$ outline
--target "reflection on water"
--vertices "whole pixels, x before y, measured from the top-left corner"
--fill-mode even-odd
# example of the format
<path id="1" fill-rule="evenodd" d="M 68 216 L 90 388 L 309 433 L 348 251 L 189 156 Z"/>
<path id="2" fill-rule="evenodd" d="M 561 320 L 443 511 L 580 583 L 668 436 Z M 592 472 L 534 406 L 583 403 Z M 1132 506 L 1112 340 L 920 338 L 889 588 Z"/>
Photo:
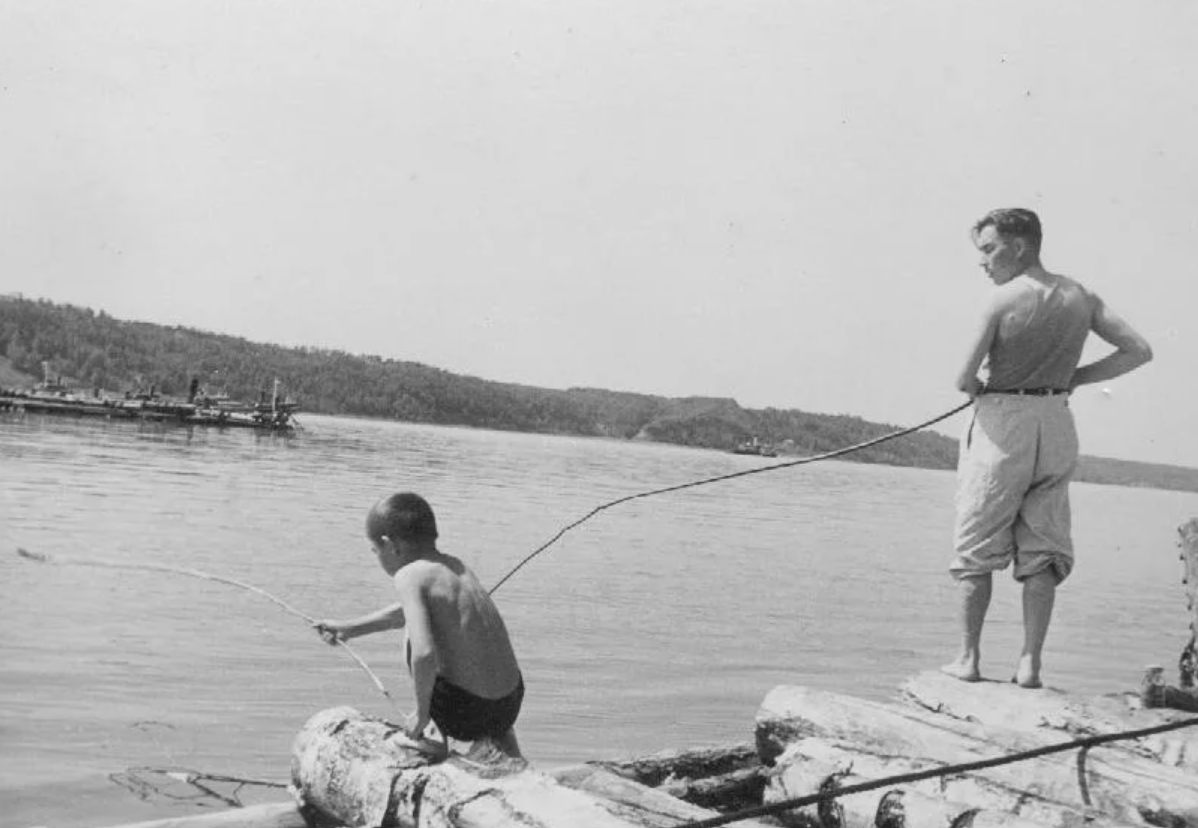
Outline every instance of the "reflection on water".
<path id="1" fill-rule="evenodd" d="M 56 556 L 191 567 L 258 585 L 312 616 L 346 616 L 390 602 L 389 585 L 361 537 L 365 508 L 397 488 L 418 490 L 438 509 L 442 549 L 462 556 L 491 584 L 571 521 L 618 497 L 758 466 L 769 460 L 649 444 L 493 432 L 307 416 L 298 436 L 31 417 L 0 417 L 0 603 L 6 635 L 0 641 L 0 792 L 27 809 L 18 824 L 86 817 L 36 798 L 49 782 L 91 791 L 102 776 L 135 765 L 169 764 L 245 776 L 285 778 L 292 737 L 311 713 L 343 702 L 387 716 L 387 701 L 348 657 L 323 645 L 302 621 L 250 592 L 163 573 L 31 564 L 10 554 L 19 546 Z M 497 593 L 526 675 L 529 693 L 518 729 L 526 751 L 541 766 L 750 738 L 756 704 L 775 684 L 798 683 L 876 698 L 888 698 L 902 678 L 945 661 L 955 646 L 953 587 L 947 576 L 953 478 L 947 473 L 829 461 L 638 500 L 601 512 L 534 559 Z M 1193 494 L 1076 485 L 1074 495 L 1078 567 L 1061 594 L 1046 654 L 1047 682 L 1084 693 L 1133 688 L 1145 663 L 1173 663 L 1187 629 L 1175 543 L 1177 525 L 1198 513 Z M 986 631 L 984 668 L 1001 675 L 1013 666 L 1020 638 L 1018 591 L 1000 580 Z M 355 642 L 406 711 L 411 693 L 391 636 Z"/>

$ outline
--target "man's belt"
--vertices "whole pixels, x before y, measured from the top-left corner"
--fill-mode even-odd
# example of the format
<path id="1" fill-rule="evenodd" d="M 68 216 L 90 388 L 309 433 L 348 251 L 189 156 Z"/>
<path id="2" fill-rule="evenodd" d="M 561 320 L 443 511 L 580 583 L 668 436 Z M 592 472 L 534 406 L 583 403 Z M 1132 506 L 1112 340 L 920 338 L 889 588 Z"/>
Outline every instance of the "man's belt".
<path id="1" fill-rule="evenodd" d="M 984 389 L 983 394 L 990 394 L 1021 395 L 1034 396 L 1047 396 L 1066 395 L 1070 393 L 1069 389 L 1064 389 L 1045 387 L 1038 387 L 1034 388 L 996 389 L 988 388 Z"/>

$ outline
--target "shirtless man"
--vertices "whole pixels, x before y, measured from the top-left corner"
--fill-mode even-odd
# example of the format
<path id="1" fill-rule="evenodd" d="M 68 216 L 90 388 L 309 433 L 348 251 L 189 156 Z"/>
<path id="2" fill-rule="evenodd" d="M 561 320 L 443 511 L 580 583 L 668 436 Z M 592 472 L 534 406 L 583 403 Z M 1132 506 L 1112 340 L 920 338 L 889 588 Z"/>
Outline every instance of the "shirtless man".
<path id="1" fill-rule="evenodd" d="M 329 644 L 385 629 L 406 628 L 406 655 L 414 686 L 416 709 L 405 735 L 420 745 L 431 720 L 443 735 L 439 753 L 447 752 L 447 737 L 472 742 L 486 740 L 510 757 L 522 759 L 513 727 L 523 702 L 524 684 L 505 624 L 488 593 L 471 570 L 458 559 L 436 549 L 437 529 L 434 513 L 426 500 L 413 493 L 398 493 L 377 502 L 367 514 L 366 533 L 381 567 L 393 579 L 399 603 L 350 621 L 320 621 L 315 627 Z"/>
<path id="2" fill-rule="evenodd" d="M 1069 575 L 1073 564 L 1068 486 L 1078 455 L 1077 435 L 1067 399 L 1077 386 L 1111 380 L 1147 363 L 1153 356 L 1147 341 L 1090 290 L 1072 279 L 1046 271 L 1040 261 L 1041 228 L 1037 214 L 1023 208 L 991 211 L 973 226 L 973 241 L 980 253 L 980 265 L 997 287 L 955 385 L 974 400 L 972 415 L 961 439 L 956 500 L 955 557 L 949 570 L 959 584 L 962 648 L 958 658 L 941 670 L 964 681 L 980 681 L 980 637 L 992 590 L 992 573 L 1014 563 L 1013 575 L 1022 585 L 1024 644 L 1012 682 L 1026 688 L 1041 687 L 1041 657 L 1059 583 Z M 1116 349 L 1101 359 L 1079 367 L 1083 346 L 1090 331 Z M 985 366 L 985 382 L 977 375 Z"/>

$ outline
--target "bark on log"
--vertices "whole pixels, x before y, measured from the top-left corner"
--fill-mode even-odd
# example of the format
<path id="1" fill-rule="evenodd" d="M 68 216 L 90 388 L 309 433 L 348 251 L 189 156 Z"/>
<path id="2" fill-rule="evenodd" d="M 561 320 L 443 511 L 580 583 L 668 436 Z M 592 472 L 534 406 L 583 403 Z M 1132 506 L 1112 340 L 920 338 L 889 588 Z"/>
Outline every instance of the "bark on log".
<path id="1" fill-rule="evenodd" d="M 774 804 L 814 794 L 839 789 L 868 780 L 839 765 L 821 761 L 788 751 L 777 769 L 768 774 L 762 800 L 764 804 Z M 878 803 L 883 791 L 849 795 L 783 812 L 776 815 L 780 822 L 789 828 L 874 828 Z"/>
<path id="2" fill-rule="evenodd" d="M 663 751 L 652 755 L 619 761 L 601 761 L 589 763 L 645 785 L 662 790 L 672 796 L 695 805 L 726 811 L 749 807 L 759 804 L 764 783 L 761 764 L 754 745 L 746 743 L 726 746 Z"/>
<path id="3" fill-rule="evenodd" d="M 1032 824 L 1045 828 L 1116 828 L 1124 823 L 1102 817 L 1090 811 L 1030 796 L 1026 791 L 978 776 L 959 774 L 894 785 L 850 795 L 837 801 L 853 805 L 846 813 L 849 828 L 858 827 L 871 812 L 874 824 L 904 816 L 912 828 L 926 825 L 947 826 L 969 815 L 991 825 L 1009 823 L 1008 828 L 1020 828 Z M 807 737 L 792 743 L 779 758 L 767 784 L 764 801 L 779 802 L 819 792 L 824 780 L 832 774 L 851 772 L 851 779 L 840 779 L 838 788 L 866 781 L 876 781 L 942 767 L 942 762 L 866 753 L 851 745 L 817 737 Z M 820 826 L 836 825 L 821 811 Z"/>
<path id="4" fill-rule="evenodd" d="M 294 803 L 271 803 L 240 808 L 233 808 L 222 812 L 192 816 L 167 818 L 122 825 L 113 828 L 307 828 L 308 824 L 305 820 L 299 807 Z"/>
<path id="5" fill-rule="evenodd" d="M 883 704 L 796 687 L 779 687 L 767 695 L 757 716 L 758 742 L 764 761 L 772 762 L 788 744 L 810 736 L 825 737 L 861 753 L 952 765 L 991 759 L 1067 741 L 1039 732 L 1028 733 L 958 721 L 919 710 Z M 970 772 L 969 776 L 1078 810 L 1095 809 L 1111 819 L 1134 824 L 1145 820 L 1157 825 L 1198 826 L 1198 776 L 1138 757 L 1099 749 L 1088 753 L 1079 767 L 1079 751 L 1070 751 Z"/>
<path id="6" fill-rule="evenodd" d="M 1191 637 L 1181 655 L 1179 662 L 1179 681 L 1181 689 L 1188 690 L 1194 688 L 1198 675 L 1198 518 L 1193 518 L 1179 528 L 1181 553 L 1184 569 L 1183 583 L 1187 600 L 1187 608 L 1191 615 L 1190 627 Z"/>
<path id="7" fill-rule="evenodd" d="M 905 700 L 926 710 L 960 720 L 1024 731 L 1042 730 L 1062 734 L 1059 740 L 1142 729 L 1188 718 L 1178 711 L 1134 708 L 1129 704 L 1130 698 L 1099 697 L 1085 698 L 1050 689 L 1030 692 L 1009 683 L 989 682 L 965 683 L 937 671 L 921 673 L 901 685 L 900 694 Z M 1101 750 L 1125 751 L 1166 764 L 1198 772 L 1198 729 L 1187 729 L 1104 745 Z"/>
<path id="8" fill-rule="evenodd" d="M 652 787 L 660 786 L 669 777 L 698 779 L 711 777 L 760 765 L 755 745 L 748 743 L 732 745 L 664 751 L 634 759 L 615 761 L 600 761 L 587 763 L 603 767 L 613 772 Z"/>
<path id="9" fill-rule="evenodd" d="M 293 783 L 305 802 L 327 816 L 351 826 L 419 826 L 423 828 L 543 828 L 659 828 L 663 812 L 686 808 L 691 820 L 717 816 L 598 768 L 569 777 L 570 786 L 524 765 L 484 766 L 456 756 L 434 765 L 417 752 L 388 737 L 399 731 L 394 725 L 367 717 L 352 708 L 342 707 L 321 712 L 308 721 L 296 738 L 292 761 Z"/>
<path id="10" fill-rule="evenodd" d="M 685 822 L 707 819 L 718 816 L 718 812 L 681 800 L 663 790 L 650 787 L 593 763 L 554 771 L 551 776 L 564 786 L 587 793 L 616 805 L 616 812 L 622 813 L 632 822 L 652 828 L 673 828 Z M 752 828 L 766 828 L 766 824 L 753 820 L 742 820 L 735 824 Z"/>

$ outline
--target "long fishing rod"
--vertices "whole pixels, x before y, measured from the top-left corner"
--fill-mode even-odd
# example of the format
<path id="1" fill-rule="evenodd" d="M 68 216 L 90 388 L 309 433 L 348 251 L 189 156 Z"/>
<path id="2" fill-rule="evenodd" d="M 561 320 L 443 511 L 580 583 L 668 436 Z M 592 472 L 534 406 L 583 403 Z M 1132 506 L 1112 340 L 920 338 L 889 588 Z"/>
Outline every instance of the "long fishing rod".
<path id="1" fill-rule="evenodd" d="M 791 461 L 717 476 L 625 496 L 600 505 L 581 518 L 565 526 L 546 542 L 524 558 L 503 577 L 489 592 L 494 593 L 531 560 L 545 551 L 567 533 L 605 510 L 630 501 L 715 483 L 755 474 L 760 474 L 842 456 L 912 433 L 944 420 L 969 406 L 970 400 L 944 413 L 917 425 L 895 431 L 840 449 Z M 71 565 L 158 572 L 186 576 L 239 588 L 265 598 L 291 614 L 303 619 L 311 626 L 319 626 L 317 620 L 264 589 L 237 579 L 215 575 L 201 570 L 149 563 L 133 563 L 94 559 L 64 558 L 31 552 L 19 547 L 16 553 L 24 559 L 45 564 Z M 341 646 L 370 678 L 380 692 L 398 709 L 396 702 L 382 682 L 361 657 L 343 640 L 334 637 L 335 643 Z"/>
<path id="2" fill-rule="evenodd" d="M 794 460 L 717 476 L 621 497 L 596 507 L 583 517 L 565 526 L 546 542 L 520 561 L 488 591 L 493 594 L 520 569 L 555 543 L 568 532 L 579 526 L 606 509 L 634 500 L 678 491 L 755 474 L 770 472 L 846 455 L 923 429 L 946 419 L 970 406 L 973 400 L 968 400 L 955 408 L 917 425 L 895 431 L 840 449 Z"/>
<path id="3" fill-rule="evenodd" d="M 131 563 L 97 559 L 61 558 L 41 553 L 30 552 L 23 548 L 17 547 L 17 554 L 24 559 L 45 564 L 85 566 L 100 568 L 151 571 L 186 576 L 240 588 L 265 598 L 291 614 L 303 619 L 313 626 L 318 626 L 318 620 L 296 608 L 282 599 L 257 586 L 236 579 L 215 575 L 192 568 L 183 568 L 151 563 Z M 398 709 L 395 700 L 378 677 L 358 654 L 343 640 L 335 637 L 334 642 L 342 647 L 367 674 L 380 692 Z"/>

